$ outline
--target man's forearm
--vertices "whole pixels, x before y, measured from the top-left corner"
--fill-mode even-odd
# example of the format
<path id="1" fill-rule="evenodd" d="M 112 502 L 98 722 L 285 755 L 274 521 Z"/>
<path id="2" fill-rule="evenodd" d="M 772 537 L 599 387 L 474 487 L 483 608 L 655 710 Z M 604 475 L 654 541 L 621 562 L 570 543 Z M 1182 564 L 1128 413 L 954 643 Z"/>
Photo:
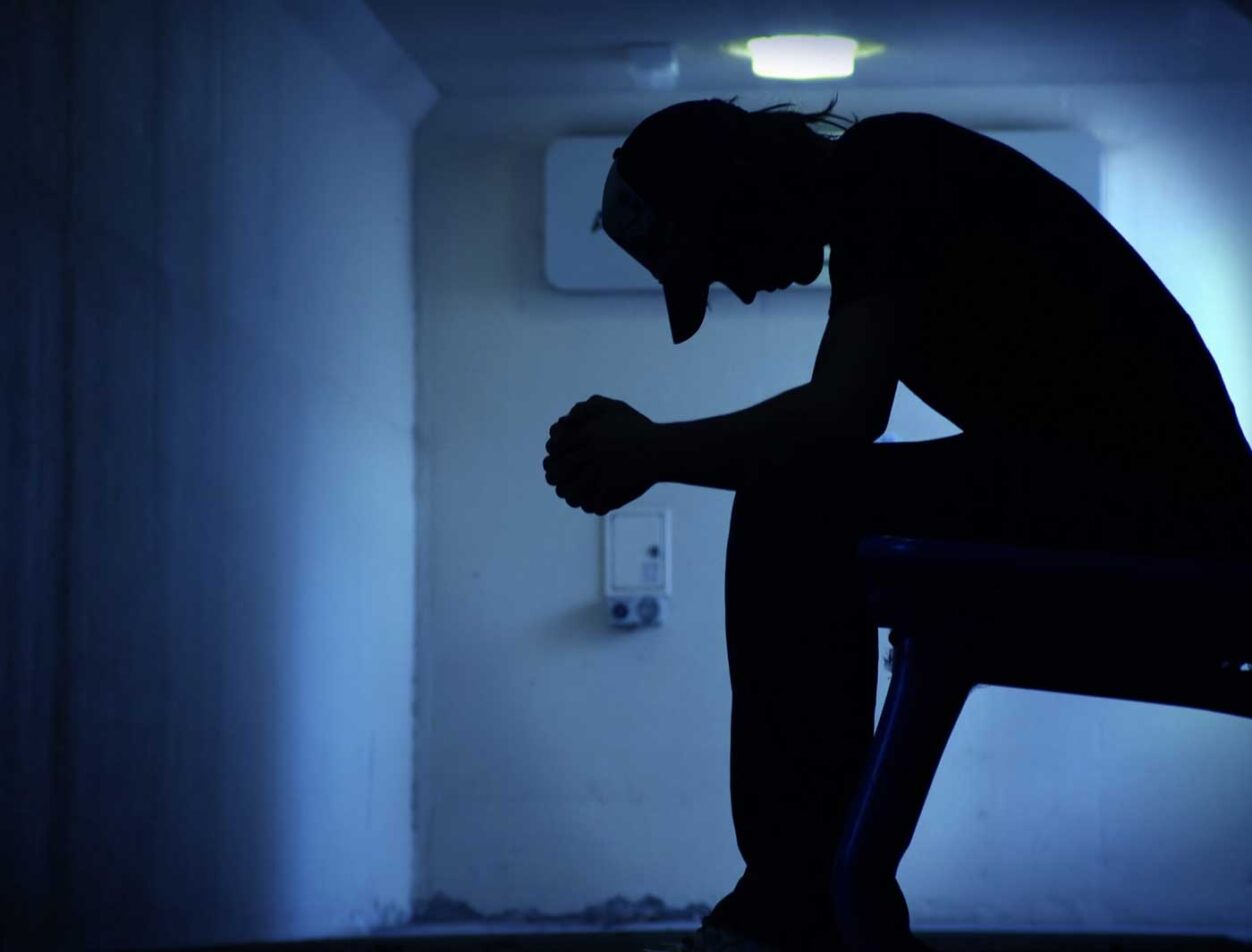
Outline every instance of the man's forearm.
<path id="1" fill-rule="evenodd" d="M 856 432 L 855 423 L 841 426 L 837 415 L 830 414 L 809 383 L 783 392 L 749 408 L 724 415 L 686 422 L 658 424 L 651 450 L 657 482 L 672 482 L 737 491 L 771 469 L 795 464 L 830 449 L 843 436 L 851 440 L 869 438 Z"/>

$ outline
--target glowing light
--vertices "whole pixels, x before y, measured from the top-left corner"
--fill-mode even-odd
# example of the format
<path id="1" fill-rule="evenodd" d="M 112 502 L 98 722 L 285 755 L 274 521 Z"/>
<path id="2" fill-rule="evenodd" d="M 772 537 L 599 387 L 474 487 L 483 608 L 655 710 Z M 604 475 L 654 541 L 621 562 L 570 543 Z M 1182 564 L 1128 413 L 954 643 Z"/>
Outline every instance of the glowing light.
<path id="1" fill-rule="evenodd" d="M 755 75 L 765 78 L 808 80 L 849 77 L 853 74 L 858 45 L 856 40 L 847 37 L 824 35 L 793 34 L 753 38 L 747 42 L 747 50 L 752 59 L 752 70 Z"/>

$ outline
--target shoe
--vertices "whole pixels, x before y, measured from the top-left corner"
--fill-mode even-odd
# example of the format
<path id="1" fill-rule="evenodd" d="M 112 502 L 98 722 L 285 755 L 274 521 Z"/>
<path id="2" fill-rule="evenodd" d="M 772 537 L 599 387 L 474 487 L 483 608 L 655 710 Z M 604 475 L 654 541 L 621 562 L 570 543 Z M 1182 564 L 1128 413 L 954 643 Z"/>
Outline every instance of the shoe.
<path id="1" fill-rule="evenodd" d="M 694 934 L 685 936 L 678 942 L 661 943 L 643 950 L 641 952 L 781 952 L 780 948 L 713 926 L 703 925 Z"/>

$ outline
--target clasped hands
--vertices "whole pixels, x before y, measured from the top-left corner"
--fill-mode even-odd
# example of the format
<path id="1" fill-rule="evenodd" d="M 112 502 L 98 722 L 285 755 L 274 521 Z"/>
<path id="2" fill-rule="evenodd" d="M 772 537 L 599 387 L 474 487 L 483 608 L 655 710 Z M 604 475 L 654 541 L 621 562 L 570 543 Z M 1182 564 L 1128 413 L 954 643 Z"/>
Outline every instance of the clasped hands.
<path id="1" fill-rule="evenodd" d="M 551 427 L 543 465 L 547 481 L 567 504 L 591 514 L 603 515 L 628 503 L 644 494 L 657 480 L 653 450 L 657 424 L 622 401 L 595 395 L 575 405 Z"/>

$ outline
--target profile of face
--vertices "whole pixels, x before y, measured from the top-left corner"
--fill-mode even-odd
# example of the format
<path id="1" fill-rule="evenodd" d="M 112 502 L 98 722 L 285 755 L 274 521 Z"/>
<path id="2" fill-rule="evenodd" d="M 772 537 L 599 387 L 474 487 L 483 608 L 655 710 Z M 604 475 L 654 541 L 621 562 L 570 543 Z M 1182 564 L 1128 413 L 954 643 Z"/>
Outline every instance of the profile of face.
<path id="1" fill-rule="evenodd" d="M 751 304 L 759 292 L 781 290 L 795 283 L 810 285 L 820 274 L 824 265 L 824 243 L 815 217 L 820 209 L 805 206 L 793 193 L 741 173 L 739 186 L 733 188 L 711 221 L 681 222 L 665 216 L 639 196 L 622 177 L 615 161 L 606 179 L 602 205 L 602 221 L 610 237 L 663 283 L 678 277 L 722 283 L 745 304 Z"/>
<path id="2" fill-rule="evenodd" d="M 806 285 L 817 279 L 824 265 L 824 243 L 814 218 L 821 213 L 817 208 L 804 208 L 783 189 L 765 187 L 758 183 L 742 195 L 729 199 L 722 208 L 714 235 L 715 280 L 720 281 L 746 304 L 752 303 L 757 293 L 781 290 L 795 283 Z"/>

